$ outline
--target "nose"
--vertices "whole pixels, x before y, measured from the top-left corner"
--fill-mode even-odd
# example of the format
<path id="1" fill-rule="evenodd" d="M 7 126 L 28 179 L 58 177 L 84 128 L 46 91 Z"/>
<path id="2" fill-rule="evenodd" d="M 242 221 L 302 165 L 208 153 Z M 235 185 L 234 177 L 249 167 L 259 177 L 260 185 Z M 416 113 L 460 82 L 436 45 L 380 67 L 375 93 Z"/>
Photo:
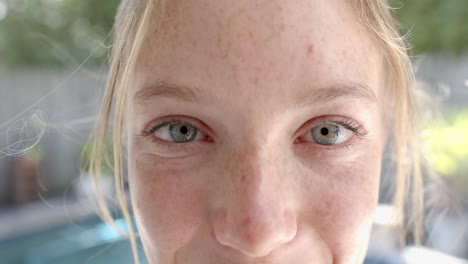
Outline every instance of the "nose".
<path id="1" fill-rule="evenodd" d="M 290 196 L 293 192 L 287 188 L 286 174 L 283 170 L 282 164 L 271 159 L 268 150 L 251 152 L 247 155 L 239 153 L 238 157 L 230 164 L 236 164 L 226 170 L 228 181 L 222 205 L 215 213 L 214 224 L 214 233 L 218 243 L 241 252 L 249 257 L 262 257 L 293 240 L 297 231 L 297 221 L 296 213 L 293 209 Z"/>

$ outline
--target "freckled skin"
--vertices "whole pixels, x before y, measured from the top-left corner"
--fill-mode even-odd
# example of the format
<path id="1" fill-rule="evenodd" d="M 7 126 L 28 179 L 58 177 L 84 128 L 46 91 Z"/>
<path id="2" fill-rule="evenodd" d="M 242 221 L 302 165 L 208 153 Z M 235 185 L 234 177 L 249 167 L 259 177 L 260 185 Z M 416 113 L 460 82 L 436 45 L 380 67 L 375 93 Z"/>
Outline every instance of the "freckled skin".
<path id="1" fill-rule="evenodd" d="M 200 104 L 164 98 L 133 105 L 128 110 L 128 165 L 132 202 L 140 235 L 150 263 L 155 264 L 225 264 L 280 264 L 284 263 L 353 264 L 362 263 L 367 247 L 373 212 L 377 203 L 381 157 L 385 142 L 380 101 L 383 87 L 382 54 L 370 31 L 360 24 L 349 1 L 341 0 L 246 1 L 199 0 L 195 1 L 169 1 L 168 11 L 161 28 L 150 28 L 139 58 L 134 86 L 136 91 L 160 78 L 199 88 L 198 94 L 211 94 Z M 307 128 L 299 129 L 313 118 L 326 115 L 343 116 L 359 122 L 369 133 L 364 140 L 355 139 L 352 147 L 331 149 L 311 143 L 294 143 L 296 138 L 308 132 Z M 210 142 L 196 142 L 177 151 L 169 151 L 149 139 L 142 139 L 137 133 L 159 118 L 174 115 L 188 116 L 197 122 L 199 132 L 213 138 Z M 374 104 L 343 98 L 298 109 L 290 108 L 296 98 L 306 91 L 349 82 L 366 83 L 374 92 L 379 100 Z"/>

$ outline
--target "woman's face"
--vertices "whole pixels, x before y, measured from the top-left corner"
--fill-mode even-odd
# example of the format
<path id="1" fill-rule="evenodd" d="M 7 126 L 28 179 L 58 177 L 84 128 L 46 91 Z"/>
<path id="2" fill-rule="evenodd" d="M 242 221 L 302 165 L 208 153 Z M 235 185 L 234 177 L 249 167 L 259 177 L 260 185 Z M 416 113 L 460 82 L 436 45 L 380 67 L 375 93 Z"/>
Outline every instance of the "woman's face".
<path id="1" fill-rule="evenodd" d="M 129 176 L 133 206 L 141 239 L 151 264 L 214 264 L 361 263 L 364 257 L 378 195 L 381 156 L 385 142 L 381 106 L 383 83 L 383 55 L 368 29 L 359 23 L 350 1 L 343 0 L 247 1 L 170 1 L 166 15 L 160 27 L 151 25 L 137 64 L 137 73 L 131 93 L 128 117 Z"/>

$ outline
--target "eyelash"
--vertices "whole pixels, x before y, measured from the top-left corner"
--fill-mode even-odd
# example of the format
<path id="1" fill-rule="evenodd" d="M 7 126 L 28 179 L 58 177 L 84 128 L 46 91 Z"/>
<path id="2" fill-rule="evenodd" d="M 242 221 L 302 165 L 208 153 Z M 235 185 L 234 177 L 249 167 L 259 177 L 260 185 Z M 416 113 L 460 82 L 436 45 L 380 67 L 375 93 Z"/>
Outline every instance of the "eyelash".
<path id="1" fill-rule="evenodd" d="M 144 130 L 139 133 L 140 136 L 154 143 L 155 142 L 167 151 L 178 151 L 187 150 L 187 148 L 194 147 L 193 145 L 198 143 L 201 141 L 193 141 L 185 143 L 168 143 L 162 140 L 154 139 L 153 134 L 160 128 L 169 125 L 182 123 L 187 124 L 196 128 L 200 131 L 199 126 L 188 120 L 188 117 L 169 117 L 171 118 L 164 119 Z M 308 132 L 314 127 L 320 125 L 339 125 L 353 132 L 355 137 L 360 140 L 364 139 L 369 134 L 362 125 L 351 119 L 340 116 L 321 116 L 308 121 L 301 127 L 307 127 Z M 335 145 L 322 145 L 315 143 L 305 142 L 308 143 L 313 144 L 330 151 L 338 151 L 342 149 L 349 150 L 357 143 L 356 140 L 349 139 L 352 142 Z"/>
<path id="2" fill-rule="evenodd" d="M 183 120 L 174 117 L 170 118 L 171 119 L 161 121 L 157 124 L 142 132 L 141 134 L 144 136 L 152 136 L 152 134 L 158 130 L 158 129 L 167 125 L 169 125 L 181 123 L 187 123 L 188 125 L 196 127 L 196 126 L 189 121 Z"/>

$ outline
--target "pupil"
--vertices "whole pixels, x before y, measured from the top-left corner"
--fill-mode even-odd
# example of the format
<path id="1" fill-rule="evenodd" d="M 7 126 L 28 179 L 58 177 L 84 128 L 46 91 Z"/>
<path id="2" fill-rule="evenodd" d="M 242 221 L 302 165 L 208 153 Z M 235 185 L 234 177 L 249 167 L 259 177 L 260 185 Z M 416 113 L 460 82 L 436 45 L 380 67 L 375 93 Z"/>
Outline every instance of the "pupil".
<path id="1" fill-rule="evenodd" d="M 185 134 L 189 131 L 188 130 L 186 126 L 182 126 L 180 130 L 181 133 Z"/>
<path id="2" fill-rule="evenodd" d="M 325 128 L 323 128 L 320 130 L 321 134 L 325 136 L 328 135 L 329 132 L 327 128 L 323 127 Z"/>

